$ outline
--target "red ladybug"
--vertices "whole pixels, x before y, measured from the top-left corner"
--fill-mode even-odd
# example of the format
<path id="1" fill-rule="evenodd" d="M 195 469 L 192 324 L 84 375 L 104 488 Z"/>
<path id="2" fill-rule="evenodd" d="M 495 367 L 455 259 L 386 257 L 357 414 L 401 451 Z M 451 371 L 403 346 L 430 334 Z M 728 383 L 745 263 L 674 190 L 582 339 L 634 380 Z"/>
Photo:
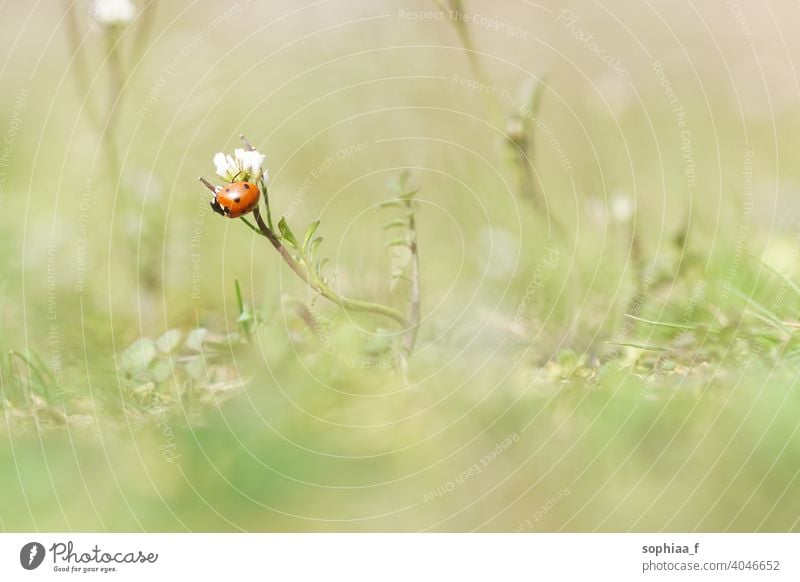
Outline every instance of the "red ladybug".
<path id="1" fill-rule="evenodd" d="M 247 182 L 233 182 L 219 189 L 210 204 L 212 209 L 219 214 L 231 218 L 238 218 L 252 211 L 257 207 L 260 197 L 260 192 L 258 187 L 255 183 Z"/>

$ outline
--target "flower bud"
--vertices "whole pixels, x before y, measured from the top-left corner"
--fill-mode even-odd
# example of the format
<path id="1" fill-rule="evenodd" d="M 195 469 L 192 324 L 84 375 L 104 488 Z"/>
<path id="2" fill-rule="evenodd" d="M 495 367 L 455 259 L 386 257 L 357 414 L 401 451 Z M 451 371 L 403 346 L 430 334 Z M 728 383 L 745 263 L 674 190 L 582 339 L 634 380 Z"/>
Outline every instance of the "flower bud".
<path id="1" fill-rule="evenodd" d="M 123 25 L 132 21 L 135 15 L 136 10 L 132 0 L 94 0 L 90 8 L 90 13 L 95 20 L 99 23 L 106 26 L 119 25 Z"/>

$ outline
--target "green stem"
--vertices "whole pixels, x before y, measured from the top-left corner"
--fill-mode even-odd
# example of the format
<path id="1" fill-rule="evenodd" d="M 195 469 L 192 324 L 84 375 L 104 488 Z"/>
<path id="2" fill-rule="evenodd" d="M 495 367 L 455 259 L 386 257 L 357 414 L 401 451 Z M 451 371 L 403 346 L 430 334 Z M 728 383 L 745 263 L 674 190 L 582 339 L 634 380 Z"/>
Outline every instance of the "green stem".
<path id="1" fill-rule="evenodd" d="M 278 238 L 270 228 L 265 224 L 258 208 L 256 208 L 253 213 L 261 233 L 266 237 L 293 271 L 310 286 L 316 290 L 316 286 L 311 281 L 307 273 L 282 244 Z"/>
<path id="2" fill-rule="evenodd" d="M 411 253 L 410 292 L 410 298 L 408 316 L 409 324 L 409 328 L 404 336 L 404 345 L 408 354 L 412 354 L 416 341 L 418 332 L 421 313 L 420 306 L 421 295 L 420 284 L 420 274 L 418 244 L 415 215 L 412 210 L 410 200 L 406 203 L 409 208 L 408 229 L 411 236 L 409 247 Z"/>
<path id="3" fill-rule="evenodd" d="M 9 355 L 9 363 L 12 357 L 15 357 L 22 361 L 27 367 L 30 373 L 34 374 L 39 381 L 44 393 L 45 399 L 49 404 L 50 398 L 49 390 L 47 384 L 43 376 L 36 366 L 33 365 L 30 360 L 20 353 L 14 350 L 10 350 Z M 29 387 L 31 402 L 33 392 L 32 383 Z"/>
<path id="4" fill-rule="evenodd" d="M 477 53 L 464 15 L 465 11 L 461 0 L 450 0 L 446 2 L 435 0 L 436 4 L 442 9 L 448 11 L 449 19 L 459 38 L 461 44 L 465 50 L 471 71 L 475 79 L 483 86 L 490 87 L 489 78 L 484 69 Z M 497 102 L 486 92 L 481 92 L 488 112 L 495 124 L 500 128 L 503 124 L 503 116 L 502 111 Z"/>
<path id="5" fill-rule="evenodd" d="M 85 110 L 91 125 L 96 129 L 100 127 L 98 116 L 94 110 L 89 89 L 90 85 L 86 59 L 86 52 L 81 46 L 81 30 L 78 22 L 77 9 L 72 0 L 64 0 L 66 15 L 66 31 L 68 44 L 74 58 L 73 73 L 77 88 L 79 98 L 85 99 Z"/>
<path id="6" fill-rule="evenodd" d="M 155 14 L 156 0 L 150 0 L 142 9 L 138 21 L 138 33 L 135 40 L 135 46 L 134 53 L 137 58 L 141 58 L 146 49 L 148 40 L 152 31 Z"/>
<path id="7" fill-rule="evenodd" d="M 107 114 L 104 127 L 102 131 L 102 138 L 107 156 L 108 167 L 114 181 L 118 180 L 120 176 L 120 169 L 115 140 L 115 130 L 125 78 L 124 69 L 120 53 L 120 31 L 118 26 L 110 26 L 104 31 L 106 39 L 108 54 L 107 58 L 109 69 L 110 91 Z"/>
<path id="8" fill-rule="evenodd" d="M 273 225 L 269 200 L 268 190 L 265 181 L 262 175 L 259 179 L 259 183 L 264 196 L 266 212 L 267 212 L 267 224 L 270 230 L 274 231 L 275 230 Z"/>
<path id="9" fill-rule="evenodd" d="M 310 276 L 308 271 L 295 259 L 264 221 L 257 207 L 253 212 L 254 217 L 262 234 L 266 237 L 288 265 L 307 285 L 332 302 L 347 310 L 374 313 L 390 318 L 402 326 L 407 326 L 408 322 L 402 313 L 390 307 L 379 304 L 340 296 L 325 283 Z"/>
<path id="10" fill-rule="evenodd" d="M 348 310 L 368 312 L 379 314 L 392 319 L 402 326 L 407 326 L 408 322 L 402 313 L 390 307 L 381 304 L 339 296 L 325 284 L 321 282 L 317 282 L 316 288 L 324 297 Z"/>
<path id="11" fill-rule="evenodd" d="M 243 217 L 240 218 L 251 230 L 260 235 L 264 235 L 263 234 L 259 228 L 258 228 L 250 222 L 247 218 Z"/>
<path id="12" fill-rule="evenodd" d="M 234 278 L 237 303 L 239 311 L 239 322 L 243 332 L 248 342 L 252 342 L 252 336 L 250 326 L 250 321 L 249 317 L 245 318 L 245 316 L 249 316 L 247 307 L 244 302 L 238 278 Z"/>

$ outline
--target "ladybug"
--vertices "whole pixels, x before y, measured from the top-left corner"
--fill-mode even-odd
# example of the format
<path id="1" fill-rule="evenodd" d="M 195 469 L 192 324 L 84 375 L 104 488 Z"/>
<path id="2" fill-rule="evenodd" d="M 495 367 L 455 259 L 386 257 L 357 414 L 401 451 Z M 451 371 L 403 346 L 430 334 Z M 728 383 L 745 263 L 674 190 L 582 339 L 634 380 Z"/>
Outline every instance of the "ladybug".
<path id="1" fill-rule="evenodd" d="M 260 197 L 260 192 L 258 187 L 255 183 L 249 182 L 233 182 L 217 190 L 210 204 L 211 208 L 217 213 L 228 218 L 238 218 L 252 211 L 257 207 Z"/>

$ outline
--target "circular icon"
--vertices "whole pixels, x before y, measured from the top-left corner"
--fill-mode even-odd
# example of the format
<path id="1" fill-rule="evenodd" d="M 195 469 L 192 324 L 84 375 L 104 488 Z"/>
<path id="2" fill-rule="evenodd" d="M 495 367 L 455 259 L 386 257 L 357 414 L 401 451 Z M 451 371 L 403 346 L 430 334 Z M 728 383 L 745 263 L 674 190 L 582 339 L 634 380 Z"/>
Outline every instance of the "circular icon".
<path id="1" fill-rule="evenodd" d="M 45 557 L 45 549 L 43 545 L 37 542 L 30 542 L 23 546 L 20 552 L 20 562 L 23 568 L 27 570 L 33 570 L 40 566 Z"/>

